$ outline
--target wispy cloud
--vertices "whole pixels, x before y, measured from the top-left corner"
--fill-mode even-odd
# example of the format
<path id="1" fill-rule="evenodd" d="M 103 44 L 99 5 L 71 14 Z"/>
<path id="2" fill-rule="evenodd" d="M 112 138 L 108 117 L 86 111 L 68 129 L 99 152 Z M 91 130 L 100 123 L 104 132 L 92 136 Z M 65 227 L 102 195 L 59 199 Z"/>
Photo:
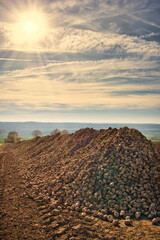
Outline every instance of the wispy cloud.
<path id="1" fill-rule="evenodd" d="M 108 60 L 104 60 L 99 62 L 76 62 L 52 64 L 43 67 L 14 71 L 4 76 L 0 76 L 1 84 L 1 92 L 0 90 L 1 100 L 7 103 L 9 101 L 15 104 L 16 106 L 26 108 L 42 109 L 54 110 L 62 108 L 64 103 L 68 109 L 88 109 L 97 108 L 106 109 L 122 107 L 123 108 L 155 108 L 159 106 L 160 102 L 157 90 L 160 89 L 160 83 L 157 85 L 157 78 L 148 80 L 144 75 L 144 71 L 147 70 L 147 75 L 150 67 L 152 75 L 152 69 L 149 62 L 144 62 L 141 67 L 143 66 L 143 71 L 141 72 L 138 63 L 132 60 L 126 62 L 122 61 Z M 135 73 L 129 79 L 130 70 Z M 128 75 L 128 79 L 122 77 Z M 121 74 L 121 70 L 125 72 Z"/>
<path id="2" fill-rule="evenodd" d="M 75 53 L 82 52 L 80 53 L 92 52 L 93 56 L 97 54 L 104 54 L 105 52 L 107 58 L 107 54 L 114 54 L 115 57 L 123 56 L 124 54 L 128 55 L 129 54 L 136 54 L 142 56 L 146 56 L 150 57 L 152 56 L 156 56 L 160 57 L 160 47 L 158 43 L 154 42 L 149 42 L 143 39 L 139 38 L 135 36 L 130 36 L 123 34 L 123 35 L 112 33 L 106 33 L 96 32 L 89 30 L 85 30 L 69 28 L 65 29 L 66 28 L 58 28 L 52 32 L 48 35 L 48 39 L 45 39 L 45 43 L 41 47 L 43 50 L 51 52 L 51 51 L 56 52 L 68 52 Z M 12 43 L 11 37 L 10 33 L 1 43 L 1 47 L 7 48 L 8 50 L 17 48 L 19 47 Z M 8 41 L 5 40 L 8 38 Z"/>

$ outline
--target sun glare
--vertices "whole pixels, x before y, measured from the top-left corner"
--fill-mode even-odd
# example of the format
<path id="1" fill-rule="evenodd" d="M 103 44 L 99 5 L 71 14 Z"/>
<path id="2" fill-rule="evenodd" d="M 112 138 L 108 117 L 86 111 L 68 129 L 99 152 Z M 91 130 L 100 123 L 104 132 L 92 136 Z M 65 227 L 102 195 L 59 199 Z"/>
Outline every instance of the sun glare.
<path id="1" fill-rule="evenodd" d="M 17 17 L 14 24 L 13 23 L 12 32 L 13 34 L 12 39 L 15 44 L 26 47 L 33 47 L 38 46 L 43 41 L 47 34 L 48 27 L 47 23 L 47 19 L 44 13 L 43 12 L 36 9 L 32 10 L 28 10 L 17 14 Z"/>
<path id="2" fill-rule="evenodd" d="M 37 30 L 39 27 L 40 26 L 36 25 L 38 24 L 33 21 L 26 21 L 24 24 L 24 29 L 26 33 L 26 34 L 30 35 L 35 34 Z"/>

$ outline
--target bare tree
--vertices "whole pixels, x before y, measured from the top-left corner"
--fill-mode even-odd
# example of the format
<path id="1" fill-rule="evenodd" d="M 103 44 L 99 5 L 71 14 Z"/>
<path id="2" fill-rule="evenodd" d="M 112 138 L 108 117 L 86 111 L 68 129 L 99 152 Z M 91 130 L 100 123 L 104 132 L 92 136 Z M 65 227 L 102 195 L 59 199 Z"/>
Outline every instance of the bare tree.
<path id="1" fill-rule="evenodd" d="M 62 135 L 69 134 L 68 130 L 65 129 L 61 131 L 61 133 Z"/>
<path id="2" fill-rule="evenodd" d="M 32 136 L 35 137 L 41 137 L 42 136 L 42 132 L 39 130 L 35 130 L 32 132 Z"/>
<path id="3" fill-rule="evenodd" d="M 57 128 L 58 129 L 54 129 L 51 133 L 51 135 L 54 135 L 60 132 L 61 131 Z"/>
<path id="4" fill-rule="evenodd" d="M 16 131 L 11 131 L 13 132 L 9 132 L 8 135 L 7 139 L 5 141 L 8 143 L 14 143 L 20 141 L 20 137 L 19 139 L 18 134 Z"/>
<path id="5" fill-rule="evenodd" d="M 13 137 L 14 138 L 18 137 L 18 133 L 15 131 L 10 132 L 8 133 L 8 137 Z"/>

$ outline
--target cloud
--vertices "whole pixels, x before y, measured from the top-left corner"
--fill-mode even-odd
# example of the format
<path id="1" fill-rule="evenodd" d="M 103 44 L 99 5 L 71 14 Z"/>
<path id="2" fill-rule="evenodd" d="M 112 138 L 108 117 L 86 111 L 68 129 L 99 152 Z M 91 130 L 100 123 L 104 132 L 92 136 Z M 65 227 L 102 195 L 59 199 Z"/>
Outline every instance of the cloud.
<path id="1" fill-rule="evenodd" d="M 35 111 L 71 111 L 104 110 L 121 108 L 126 109 L 157 109 L 160 103 L 159 97 L 160 85 L 159 80 L 160 46 L 159 42 L 160 30 L 160 17 L 159 12 L 160 6 L 160 2 L 156 0 L 134 0 L 136 1 L 128 0 L 70 0 L 40 1 L 40 6 L 45 12 L 50 22 L 50 28 L 46 37 L 35 49 L 26 49 L 12 39 L 14 22 L 11 21 L 11 15 L 24 6 L 26 1 L 16 1 L 6 0 L 0 6 L 0 78 L 0 91 L 1 111 L 17 109 L 29 111 L 31 108 Z"/>
<path id="2" fill-rule="evenodd" d="M 37 67 L 27 68 L 23 70 L 17 70 L 9 72 L 7 76 L 10 80 L 11 78 L 15 79 L 19 79 L 26 78 L 32 76 L 36 78 L 40 76 L 44 77 L 47 76 L 51 80 L 57 77 L 61 76 L 67 83 L 67 79 L 70 83 L 72 77 L 72 81 L 83 82 L 90 82 L 107 81 L 105 80 L 118 77 L 122 79 L 126 79 L 128 78 L 134 82 L 134 78 L 136 84 L 140 83 L 144 81 L 150 83 L 149 79 L 152 79 L 152 83 L 156 82 L 157 78 L 159 79 L 159 64 L 157 61 L 153 61 L 141 60 L 140 63 L 138 58 L 129 58 L 127 59 L 111 59 L 95 61 L 73 61 L 67 62 L 51 63 L 44 66 Z M 4 79 L 3 74 L 0 79 Z M 139 79 L 138 81 L 135 80 Z"/>
<path id="3" fill-rule="evenodd" d="M 148 73 L 150 68 L 150 74 L 153 74 L 153 69 L 149 62 L 141 62 L 142 72 L 140 71 L 139 63 L 132 60 L 125 61 L 105 60 L 97 62 L 91 61 L 86 62 L 54 63 L 41 67 L 23 70 L 13 71 L 4 76 L 0 76 L 1 88 L 0 93 L 1 101 L 6 102 L 6 106 L 10 102 L 14 103 L 17 107 L 27 109 L 31 108 L 37 110 L 44 109 L 48 110 L 67 109 L 108 109 L 123 108 L 134 109 L 155 108 L 159 106 L 160 102 L 158 88 L 160 91 L 160 84 L 157 84 L 158 73 L 152 80 L 144 76 L 145 69 Z M 130 70 L 134 72 L 130 78 Z"/>
<path id="4" fill-rule="evenodd" d="M 149 42 L 143 39 L 133 36 L 122 35 L 113 33 L 108 33 L 94 32 L 89 30 L 85 30 L 69 28 L 65 29 L 66 28 L 57 28 L 47 36 L 49 37 L 45 39 L 45 43 L 41 43 L 41 49 L 47 53 L 51 52 L 55 53 L 58 57 L 60 53 L 65 53 L 61 56 L 64 59 L 70 55 L 67 54 L 71 53 L 73 55 L 70 57 L 77 57 L 81 54 L 92 54 L 92 58 L 96 58 L 97 54 L 99 55 L 99 58 L 115 57 L 115 58 L 135 55 L 143 57 L 160 57 L 160 47 L 158 43 L 154 42 Z M 1 40 L 0 47 L 4 49 L 12 50 L 21 49 L 21 46 L 17 45 L 12 40 L 12 33 L 7 30 L 2 33 L 5 35 L 4 41 L 2 37 Z"/>
<path id="5" fill-rule="evenodd" d="M 144 36 L 155 33 L 156 34 L 160 34 L 160 25 L 158 20 L 154 21 L 153 17 L 160 5 L 159 1 L 150 1 L 146 0 L 140 1 L 122 1 L 118 0 L 112 1 L 106 1 L 72 0 L 62 1 L 48 1 L 44 9 L 50 21 L 51 27 L 47 37 L 36 47 L 44 51 L 50 50 L 51 51 L 66 51 L 71 52 L 75 51 L 79 52 L 112 53 L 116 54 L 117 56 L 125 54 L 146 54 L 159 56 L 159 43 L 146 41 Z M 4 36 L 1 39 L 0 47 L 8 49 L 24 49 L 24 46 L 19 46 L 18 43 L 13 42 L 13 34 L 14 36 L 13 27 L 14 23 L 7 20 L 0 22 L 0 34 Z M 160 16 L 156 14 L 157 17 L 160 21 Z M 0 9 L 0 11 L 4 12 L 4 9 Z"/>

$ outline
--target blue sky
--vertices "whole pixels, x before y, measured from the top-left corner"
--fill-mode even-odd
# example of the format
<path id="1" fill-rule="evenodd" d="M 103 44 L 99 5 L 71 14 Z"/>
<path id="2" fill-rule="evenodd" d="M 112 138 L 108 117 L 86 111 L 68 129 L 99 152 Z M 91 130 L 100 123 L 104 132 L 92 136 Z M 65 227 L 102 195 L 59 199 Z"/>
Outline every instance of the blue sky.
<path id="1" fill-rule="evenodd" d="M 38 1 L 0 0 L 0 121 L 24 121 L 101 122 L 160 123 L 160 7 L 160 0 L 154 0 L 70 0 Z M 30 21 L 32 9 L 36 23 Z"/>

